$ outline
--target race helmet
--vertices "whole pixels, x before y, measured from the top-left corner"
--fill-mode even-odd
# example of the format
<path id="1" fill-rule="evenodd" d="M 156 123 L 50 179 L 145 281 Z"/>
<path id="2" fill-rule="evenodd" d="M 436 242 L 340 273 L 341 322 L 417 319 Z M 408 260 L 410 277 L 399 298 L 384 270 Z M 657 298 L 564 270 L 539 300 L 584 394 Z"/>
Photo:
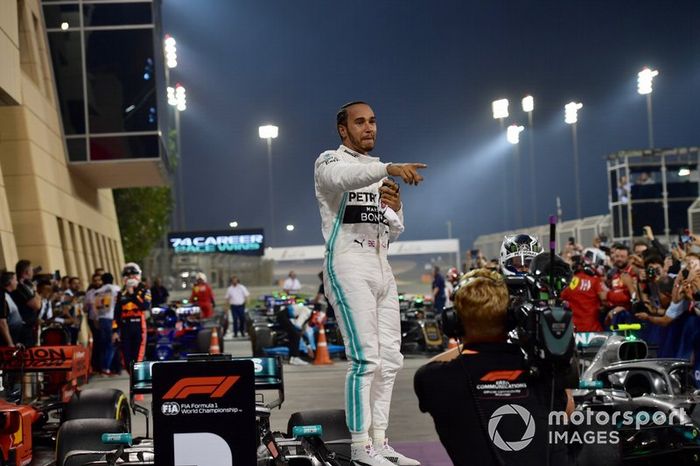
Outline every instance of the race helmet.
<path id="1" fill-rule="evenodd" d="M 445 278 L 446 278 L 448 282 L 452 283 L 454 285 L 459 282 L 460 275 L 458 269 L 455 267 L 451 267 L 451 268 L 447 270 Z"/>
<path id="2" fill-rule="evenodd" d="M 142 273 L 141 269 L 139 265 L 133 262 L 131 262 L 126 264 L 122 270 L 122 277 L 125 277 L 135 275 L 139 275 L 139 277 Z"/>
<path id="3" fill-rule="evenodd" d="M 528 272 L 531 260 L 542 251 L 541 245 L 536 237 L 526 234 L 519 234 L 505 237 L 500 250 L 500 258 L 499 263 L 502 273 L 507 276 L 518 275 L 523 275 Z"/>
<path id="4" fill-rule="evenodd" d="M 582 256 L 583 270 L 591 276 L 598 274 L 599 275 L 603 275 L 606 261 L 606 254 L 601 249 L 590 247 L 582 251 Z"/>

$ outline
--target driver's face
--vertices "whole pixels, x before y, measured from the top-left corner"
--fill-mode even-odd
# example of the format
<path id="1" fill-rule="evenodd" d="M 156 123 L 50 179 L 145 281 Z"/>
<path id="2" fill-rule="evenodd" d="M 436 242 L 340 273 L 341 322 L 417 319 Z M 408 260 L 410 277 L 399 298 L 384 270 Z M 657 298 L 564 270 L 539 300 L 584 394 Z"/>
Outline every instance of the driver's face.
<path id="1" fill-rule="evenodd" d="M 339 129 L 344 145 L 355 151 L 365 154 L 372 150 L 375 145 L 377 129 L 376 118 L 371 108 L 365 104 L 356 104 L 347 108 L 347 112 L 348 116 L 346 125 L 340 125 Z"/>

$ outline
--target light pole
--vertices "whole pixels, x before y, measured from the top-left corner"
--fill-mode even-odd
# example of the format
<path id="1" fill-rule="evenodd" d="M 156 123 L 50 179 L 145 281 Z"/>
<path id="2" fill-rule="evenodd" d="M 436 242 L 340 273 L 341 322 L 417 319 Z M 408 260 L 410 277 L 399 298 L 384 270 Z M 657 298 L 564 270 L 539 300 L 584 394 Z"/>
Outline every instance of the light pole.
<path id="1" fill-rule="evenodd" d="M 581 219 L 580 185 L 578 151 L 577 128 L 577 113 L 582 107 L 582 103 L 578 102 L 571 102 L 565 105 L 565 123 L 571 125 L 572 131 L 573 154 L 574 162 L 575 185 L 576 203 L 576 209 L 577 219 Z"/>
<path id="2" fill-rule="evenodd" d="M 278 138 L 279 127 L 272 125 L 259 126 L 259 138 L 268 140 L 267 141 L 268 171 L 269 199 L 270 219 L 271 223 L 270 245 L 275 244 L 275 226 L 274 205 L 273 194 L 274 190 L 273 183 L 272 154 L 272 139 Z"/>
<path id="3" fill-rule="evenodd" d="M 637 92 L 641 95 L 646 95 L 648 123 L 648 141 L 650 150 L 654 148 L 653 125 L 652 102 L 651 98 L 653 89 L 652 86 L 654 76 L 655 77 L 659 74 L 658 70 L 652 70 L 646 67 L 638 73 L 638 79 L 637 81 L 638 85 Z"/>
<path id="4" fill-rule="evenodd" d="M 500 129 L 502 132 L 504 129 L 504 121 L 509 115 L 508 109 L 509 103 L 508 99 L 504 98 L 502 99 L 494 100 L 492 103 L 492 112 L 493 118 L 499 121 Z M 504 172 L 505 176 L 505 180 L 503 194 L 503 207 L 504 229 L 508 228 L 509 217 L 508 208 L 508 196 L 509 172 L 506 165 Z"/>
<path id="5" fill-rule="evenodd" d="M 516 202 L 516 215 L 517 223 L 516 227 L 518 228 L 522 227 L 523 222 L 522 207 L 522 196 L 519 195 L 520 189 L 520 178 L 518 175 L 519 171 L 520 155 L 519 151 L 520 133 L 524 130 L 524 126 L 511 125 L 507 128 L 506 135 L 507 141 L 513 146 L 513 150 L 515 162 L 515 194 L 514 198 Z"/>
<path id="6" fill-rule="evenodd" d="M 531 188 L 532 216 L 532 225 L 537 224 L 537 209 L 536 186 L 536 176 L 534 154 L 534 142 L 533 121 L 534 99 L 532 96 L 527 96 L 522 99 L 522 108 L 524 112 L 528 114 L 528 132 L 529 154 L 530 182 Z"/>
<path id="7" fill-rule="evenodd" d="M 182 232 L 185 228 L 184 201 L 184 192 L 183 171 L 181 143 L 180 118 L 180 113 L 185 111 L 187 107 L 186 102 L 186 88 L 179 83 L 174 87 L 167 87 L 169 105 L 175 107 L 175 121 L 176 143 L 178 158 L 178 164 L 177 168 L 178 172 L 178 186 L 177 193 L 179 198 L 178 203 L 178 227 Z"/>

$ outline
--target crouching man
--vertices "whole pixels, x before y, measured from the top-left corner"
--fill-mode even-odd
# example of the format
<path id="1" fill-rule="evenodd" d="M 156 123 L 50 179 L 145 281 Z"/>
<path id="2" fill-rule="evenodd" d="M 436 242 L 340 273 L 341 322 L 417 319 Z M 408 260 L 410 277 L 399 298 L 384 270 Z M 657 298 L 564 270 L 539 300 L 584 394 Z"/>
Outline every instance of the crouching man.
<path id="1" fill-rule="evenodd" d="M 560 444 L 549 445 L 548 420 L 553 392 L 553 411 L 566 411 L 567 396 L 564 388 L 555 386 L 552 391 L 552 377 L 531 378 L 519 345 L 508 343 L 507 309 L 509 304 L 509 293 L 501 274 L 483 269 L 477 269 L 469 273 L 460 281 L 453 299 L 455 309 L 464 331 L 462 345 L 435 358 L 415 372 L 414 387 L 421 411 L 430 413 L 441 441 L 455 466 L 478 465 L 539 465 L 547 463 L 546 456 L 550 455 L 550 464 L 562 465 L 567 463 L 567 449 Z"/>

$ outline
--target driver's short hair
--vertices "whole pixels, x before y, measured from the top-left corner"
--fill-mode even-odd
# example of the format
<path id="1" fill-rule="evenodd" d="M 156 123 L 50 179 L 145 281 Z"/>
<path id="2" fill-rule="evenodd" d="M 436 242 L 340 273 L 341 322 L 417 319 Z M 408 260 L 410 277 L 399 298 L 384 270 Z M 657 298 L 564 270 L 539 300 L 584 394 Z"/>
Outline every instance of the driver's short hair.
<path id="1" fill-rule="evenodd" d="M 501 273 L 485 269 L 475 269 L 464 276 L 460 283 L 453 299 L 455 308 L 468 334 L 490 337 L 495 337 L 503 334 L 505 330 L 507 309 L 509 304 L 509 292 Z"/>

